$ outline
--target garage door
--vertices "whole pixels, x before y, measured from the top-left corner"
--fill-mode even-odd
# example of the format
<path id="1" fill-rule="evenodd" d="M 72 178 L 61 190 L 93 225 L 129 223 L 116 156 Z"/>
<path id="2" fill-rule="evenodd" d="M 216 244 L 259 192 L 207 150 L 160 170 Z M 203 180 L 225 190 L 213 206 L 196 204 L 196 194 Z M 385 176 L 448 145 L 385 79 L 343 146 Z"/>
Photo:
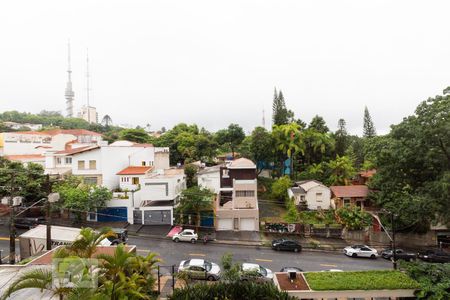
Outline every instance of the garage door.
<path id="1" fill-rule="evenodd" d="M 243 231 L 255 231 L 255 219 L 253 218 L 241 218 L 240 221 L 240 230 Z"/>
<path id="2" fill-rule="evenodd" d="M 170 224 L 171 226 L 171 211 L 169 210 L 145 210 L 144 213 L 144 224 L 147 225 L 157 225 Z"/>
<path id="3" fill-rule="evenodd" d="M 218 219 L 218 229 L 216 230 L 233 230 L 233 219 L 231 218 L 225 218 L 223 219 Z"/>

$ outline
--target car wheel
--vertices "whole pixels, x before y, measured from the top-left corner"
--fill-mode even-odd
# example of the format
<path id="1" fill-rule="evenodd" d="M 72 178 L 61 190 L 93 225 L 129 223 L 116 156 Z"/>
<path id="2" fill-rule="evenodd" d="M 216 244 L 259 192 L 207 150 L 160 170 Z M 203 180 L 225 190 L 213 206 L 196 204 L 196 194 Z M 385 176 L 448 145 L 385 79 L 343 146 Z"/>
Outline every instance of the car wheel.
<path id="1" fill-rule="evenodd" d="M 375 259 L 376 257 L 373 253 L 370 257 L 370 258 Z"/>
<path id="2" fill-rule="evenodd" d="M 116 246 L 119 244 L 117 241 L 115 241 L 111 243 L 111 245 Z"/>
<path id="3" fill-rule="evenodd" d="M 207 279 L 209 281 L 215 281 L 216 280 L 214 276 L 208 276 Z"/>
<path id="4" fill-rule="evenodd" d="M 298 253 L 299 252 L 299 248 L 294 248 L 294 252 Z"/>
<path id="5" fill-rule="evenodd" d="M 194 244 L 196 243 L 196 240 L 195 239 L 191 239 L 191 243 Z"/>
<path id="6" fill-rule="evenodd" d="M 354 258 L 358 257 L 357 256 L 356 252 L 355 254 L 354 252 L 351 256 Z"/>
<path id="7" fill-rule="evenodd" d="M 179 238 L 176 238 L 175 237 L 174 242 L 178 243 L 179 242 Z"/>

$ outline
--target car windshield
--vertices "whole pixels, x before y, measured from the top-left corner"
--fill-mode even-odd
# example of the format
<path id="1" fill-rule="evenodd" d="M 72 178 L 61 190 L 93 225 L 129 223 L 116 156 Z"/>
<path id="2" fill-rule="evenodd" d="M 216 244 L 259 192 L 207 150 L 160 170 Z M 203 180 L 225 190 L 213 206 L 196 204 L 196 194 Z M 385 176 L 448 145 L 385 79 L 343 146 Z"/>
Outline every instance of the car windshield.
<path id="1" fill-rule="evenodd" d="M 260 266 L 260 274 L 264 276 L 267 276 L 267 271 L 264 267 Z"/>
<path id="2" fill-rule="evenodd" d="M 188 267 L 190 263 L 190 260 L 186 260 L 183 265 L 183 267 Z"/>
<path id="3" fill-rule="evenodd" d="M 205 266 L 204 264 L 206 271 L 210 271 L 212 268 L 212 263 L 205 261 Z"/>

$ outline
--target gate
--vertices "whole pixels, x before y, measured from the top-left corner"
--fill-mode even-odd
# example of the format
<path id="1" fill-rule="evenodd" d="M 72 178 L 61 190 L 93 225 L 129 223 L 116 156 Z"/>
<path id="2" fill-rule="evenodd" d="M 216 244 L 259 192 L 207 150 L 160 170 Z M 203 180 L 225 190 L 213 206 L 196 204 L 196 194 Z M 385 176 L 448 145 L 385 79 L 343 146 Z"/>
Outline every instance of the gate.
<path id="1" fill-rule="evenodd" d="M 142 221 L 142 211 L 140 210 L 134 210 L 133 213 L 133 224 L 143 224 Z"/>
<path id="2" fill-rule="evenodd" d="M 157 291 L 159 295 L 164 294 L 166 295 L 174 291 L 177 272 L 177 269 L 175 265 L 158 265 L 157 270 Z"/>

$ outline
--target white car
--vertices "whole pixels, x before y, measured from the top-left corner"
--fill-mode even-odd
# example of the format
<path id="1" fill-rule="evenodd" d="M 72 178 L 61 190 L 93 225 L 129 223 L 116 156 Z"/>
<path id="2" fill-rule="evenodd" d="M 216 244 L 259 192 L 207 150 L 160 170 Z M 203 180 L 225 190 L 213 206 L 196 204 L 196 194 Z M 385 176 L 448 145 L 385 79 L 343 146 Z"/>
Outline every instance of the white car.
<path id="1" fill-rule="evenodd" d="M 201 259 L 191 259 L 189 260 L 185 260 L 181 261 L 179 267 L 178 271 L 181 272 L 186 273 L 190 278 L 195 279 L 199 279 L 211 281 L 215 281 L 220 279 L 221 272 L 220 268 L 217 264 Z"/>
<path id="2" fill-rule="evenodd" d="M 379 255 L 378 254 L 377 250 L 369 247 L 370 246 L 364 245 L 354 245 L 344 248 L 344 254 L 348 256 L 356 258 L 357 257 L 362 257 L 375 258 Z"/>
<path id="3" fill-rule="evenodd" d="M 176 242 L 182 241 L 194 243 L 198 240 L 198 236 L 193 229 L 186 229 L 176 234 L 172 237 L 172 239 L 175 243 Z"/>
<path id="4" fill-rule="evenodd" d="M 240 276 L 242 281 L 250 281 L 261 282 L 272 281 L 274 276 L 272 271 L 257 264 L 249 263 L 243 263 L 241 267 L 241 274 Z"/>

